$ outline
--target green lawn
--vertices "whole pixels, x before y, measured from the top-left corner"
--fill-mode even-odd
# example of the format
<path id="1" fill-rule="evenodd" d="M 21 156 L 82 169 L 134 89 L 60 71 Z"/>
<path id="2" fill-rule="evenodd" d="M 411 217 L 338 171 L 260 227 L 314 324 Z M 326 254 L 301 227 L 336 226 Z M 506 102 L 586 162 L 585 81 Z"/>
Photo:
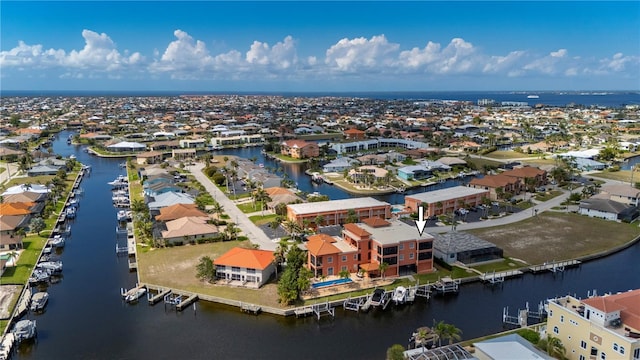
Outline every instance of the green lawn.
<path id="1" fill-rule="evenodd" d="M 264 216 L 260 215 L 255 215 L 248 218 L 255 224 L 259 226 L 271 223 L 278 215 L 276 214 L 268 214 Z"/>
<path id="2" fill-rule="evenodd" d="M 471 267 L 474 269 L 484 273 L 496 271 L 497 272 L 511 270 L 516 269 L 520 267 L 526 266 L 526 264 L 517 260 L 506 258 L 501 261 L 484 264 Z"/>
<path id="3" fill-rule="evenodd" d="M 251 213 L 256 212 L 261 210 L 262 206 L 262 201 L 257 201 L 259 202 L 252 202 L 240 204 L 236 204 L 237 207 L 244 213 Z"/>
<path id="4" fill-rule="evenodd" d="M 24 249 L 19 258 L 16 266 L 6 268 L 1 278 L 1 284 L 11 284 L 22 285 L 26 283 L 34 267 L 47 240 L 47 238 L 43 231 L 43 236 L 33 235 L 26 236 L 23 240 Z"/>
<path id="5" fill-rule="evenodd" d="M 614 172 L 605 171 L 601 172 L 593 173 L 588 176 L 592 177 L 597 178 L 597 177 L 602 178 L 621 181 L 628 183 L 632 182 L 631 181 L 631 171 L 627 170 L 622 170 Z M 634 182 L 640 182 L 640 173 L 634 175 Z"/>
<path id="6" fill-rule="evenodd" d="M 531 154 L 521 153 L 513 151 L 498 150 L 485 155 L 483 156 L 496 159 L 507 159 L 528 158 L 534 158 L 542 156 L 542 154 Z"/>
<path id="7" fill-rule="evenodd" d="M 547 201 L 558 196 L 562 194 L 562 192 L 560 191 L 555 190 L 551 191 L 542 193 L 536 193 L 535 198 L 538 201 L 543 201 L 541 202 Z"/>

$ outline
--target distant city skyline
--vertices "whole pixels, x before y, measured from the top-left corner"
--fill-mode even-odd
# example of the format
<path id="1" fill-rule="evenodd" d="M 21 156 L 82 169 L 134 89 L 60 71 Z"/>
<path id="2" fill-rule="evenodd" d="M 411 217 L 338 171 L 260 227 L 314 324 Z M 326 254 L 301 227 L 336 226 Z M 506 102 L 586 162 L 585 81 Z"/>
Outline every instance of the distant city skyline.
<path id="1" fill-rule="evenodd" d="M 470 2 L 383 2 L 239 1 L 231 2 L 119 1 L 61 2 L 3 1 L 0 5 L 0 90 L 121 90 L 305 92 L 324 91 L 462 91 L 587 90 L 640 90 L 640 2 L 545 2 L 476 1 Z"/>

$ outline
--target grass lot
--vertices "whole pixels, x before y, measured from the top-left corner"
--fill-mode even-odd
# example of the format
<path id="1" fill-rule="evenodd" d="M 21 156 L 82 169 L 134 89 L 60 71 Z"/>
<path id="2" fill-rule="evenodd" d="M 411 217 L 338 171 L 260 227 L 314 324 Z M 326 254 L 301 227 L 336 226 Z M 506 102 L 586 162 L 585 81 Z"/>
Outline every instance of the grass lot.
<path id="1" fill-rule="evenodd" d="M 30 184 L 39 184 L 44 185 L 51 181 L 55 176 L 51 175 L 43 175 L 39 176 L 13 178 L 8 182 L 4 185 L 6 189 L 7 188 L 17 185 L 29 183 Z M 66 179 L 75 179 L 75 175 L 70 173 Z"/>
<path id="2" fill-rule="evenodd" d="M 531 159 L 521 160 L 522 163 L 528 165 L 535 167 L 538 167 L 550 165 L 556 165 L 556 160 L 552 158 L 533 158 Z"/>
<path id="3" fill-rule="evenodd" d="M 259 226 L 262 225 L 271 223 L 278 215 L 276 214 L 268 214 L 264 216 L 260 215 L 256 215 L 249 217 L 250 221 Z"/>
<path id="4" fill-rule="evenodd" d="M 474 269 L 481 272 L 481 273 L 505 271 L 515 269 L 526 266 L 526 264 L 515 259 L 506 258 L 501 261 L 497 262 L 493 262 L 471 267 Z"/>
<path id="5" fill-rule="evenodd" d="M 1 167 L 0 168 L 0 174 L 3 173 L 6 169 L 7 168 Z"/>
<path id="6" fill-rule="evenodd" d="M 256 212 L 261 210 L 262 202 L 263 201 L 259 201 L 257 202 L 251 202 L 240 204 L 236 204 L 237 207 L 244 213 L 251 213 Z"/>
<path id="7" fill-rule="evenodd" d="M 141 282 L 181 289 L 188 291 L 233 299 L 268 306 L 278 307 L 276 283 L 270 283 L 257 290 L 231 287 L 205 283 L 195 277 L 197 264 L 201 256 L 206 256 L 215 259 L 230 249 L 237 246 L 252 248 L 249 241 L 229 241 L 195 245 L 187 245 L 168 248 L 161 248 L 138 254 L 138 271 Z"/>
<path id="8" fill-rule="evenodd" d="M 640 235 L 640 229 L 637 224 L 627 224 L 608 221 L 570 213 L 561 213 L 547 212 L 520 222 L 516 226 L 508 225 L 483 229 L 469 230 L 469 232 L 502 248 L 505 256 L 520 259 L 530 264 L 540 264 L 546 261 L 572 259 L 604 251 L 623 244 Z"/>
<path id="9" fill-rule="evenodd" d="M 46 242 L 47 238 L 44 231 L 42 235 L 43 236 L 33 235 L 26 236 L 23 240 L 24 249 L 21 253 L 16 266 L 12 267 L 7 267 L 2 275 L 1 280 L 2 284 L 13 284 L 22 285 L 26 283 L 31 273 Z"/>
<path id="10" fill-rule="evenodd" d="M 498 150 L 485 155 L 484 156 L 489 158 L 500 159 L 507 159 L 530 158 L 535 158 L 540 157 L 540 154 L 529 154 L 521 153 L 513 151 L 508 151 Z"/>
<path id="11" fill-rule="evenodd" d="M 304 159 L 299 159 L 291 157 L 287 155 L 279 154 L 274 154 L 276 158 L 289 163 L 303 163 L 309 161 Z"/>
<path id="12" fill-rule="evenodd" d="M 468 158 L 463 159 L 469 163 L 473 163 L 475 165 L 476 169 L 482 170 L 485 165 L 489 166 L 490 167 L 497 167 L 502 164 L 504 164 L 502 162 L 480 158 L 468 157 Z"/>
<path id="13" fill-rule="evenodd" d="M 542 202 L 547 201 L 558 196 L 562 194 L 562 192 L 561 191 L 553 190 L 554 191 L 550 191 L 542 193 L 536 193 L 535 198 L 535 200 L 540 201 Z"/>
<path id="14" fill-rule="evenodd" d="M 631 170 L 622 170 L 614 172 L 608 172 L 608 171 L 593 173 L 588 176 L 592 177 L 596 178 L 596 177 L 620 181 L 628 183 L 631 181 Z M 634 182 L 640 181 L 640 174 L 636 174 L 634 177 Z"/>

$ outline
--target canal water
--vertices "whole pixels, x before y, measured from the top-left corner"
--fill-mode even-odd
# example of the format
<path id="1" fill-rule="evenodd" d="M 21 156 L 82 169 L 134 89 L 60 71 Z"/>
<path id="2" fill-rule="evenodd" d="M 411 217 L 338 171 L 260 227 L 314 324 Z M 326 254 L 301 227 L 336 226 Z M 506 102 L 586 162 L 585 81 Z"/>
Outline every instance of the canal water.
<path id="1" fill-rule="evenodd" d="M 411 333 L 418 327 L 442 320 L 461 329 L 465 340 L 502 330 L 502 307 L 509 306 L 513 314 L 527 302 L 533 305 L 545 298 L 571 294 L 583 297 L 595 288 L 599 293 L 624 291 L 640 287 L 640 244 L 621 252 L 558 274 L 525 275 L 494 287 L 477 283 L 463 285 L 458 295 L 417 300 L 414 304 L 361 314 L 337 309 L 335 319 L 325 318 L 318 321 L 313 318 L 300 319 L 262 314 L 257 316 L 244 314 L 237 308 L 203 302 L 196 302 L 196 308 L 177 313 L 161 304 L 150 306 L 143 302 L 133 306 L 122 302 L 119 291 L 120 287 L 132 287 L 136 280 L 135 273 L 129 273 L 126 258 L 116 257 L 115 250 L 116 211 L 111 205 L 109 182 L 124 171 L 117 166 L 122 160 L 97 158 L 65 143 L 68 133 L 63 132 L 54 144 L 55 152 L 64 156 L 73 154 L 82 162 L 92 166 L 93 172 L 80 184 L 85 190 L 72 231 L 72 235 L 63 252 L 64 278 L 60 283 L 49 285 L 50 302 L 44 314 L 27 316 L 37 320 L 38 338 L 33 344 L 22 344 L 13 358 L 22 359 L 326 359 L 383 359 L 388 347 L 395 343 L 406 344 Z M 292 167 L 290 175 L 305 190 L 303 171 Z M 321 185 L 316 191 L 324 192 L 326 187 L 332 199 L 340 198 L 338 190 L 328 185 Z M 242 154 L 246 149 L 235 151 Z"/>

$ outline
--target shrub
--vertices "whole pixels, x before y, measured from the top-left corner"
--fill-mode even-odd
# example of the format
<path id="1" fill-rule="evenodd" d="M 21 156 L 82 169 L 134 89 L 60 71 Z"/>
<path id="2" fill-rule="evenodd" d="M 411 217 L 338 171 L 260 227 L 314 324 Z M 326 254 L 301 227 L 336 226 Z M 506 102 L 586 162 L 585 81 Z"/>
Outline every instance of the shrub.
<path id="1" fill-rule="evenodd" d="M 537 344 L 540 340 L 540 336 L 539 333 L 533 330 L 529 329 L 521 329 L 516 331 L 518 334 L 533 344 Z"/>

